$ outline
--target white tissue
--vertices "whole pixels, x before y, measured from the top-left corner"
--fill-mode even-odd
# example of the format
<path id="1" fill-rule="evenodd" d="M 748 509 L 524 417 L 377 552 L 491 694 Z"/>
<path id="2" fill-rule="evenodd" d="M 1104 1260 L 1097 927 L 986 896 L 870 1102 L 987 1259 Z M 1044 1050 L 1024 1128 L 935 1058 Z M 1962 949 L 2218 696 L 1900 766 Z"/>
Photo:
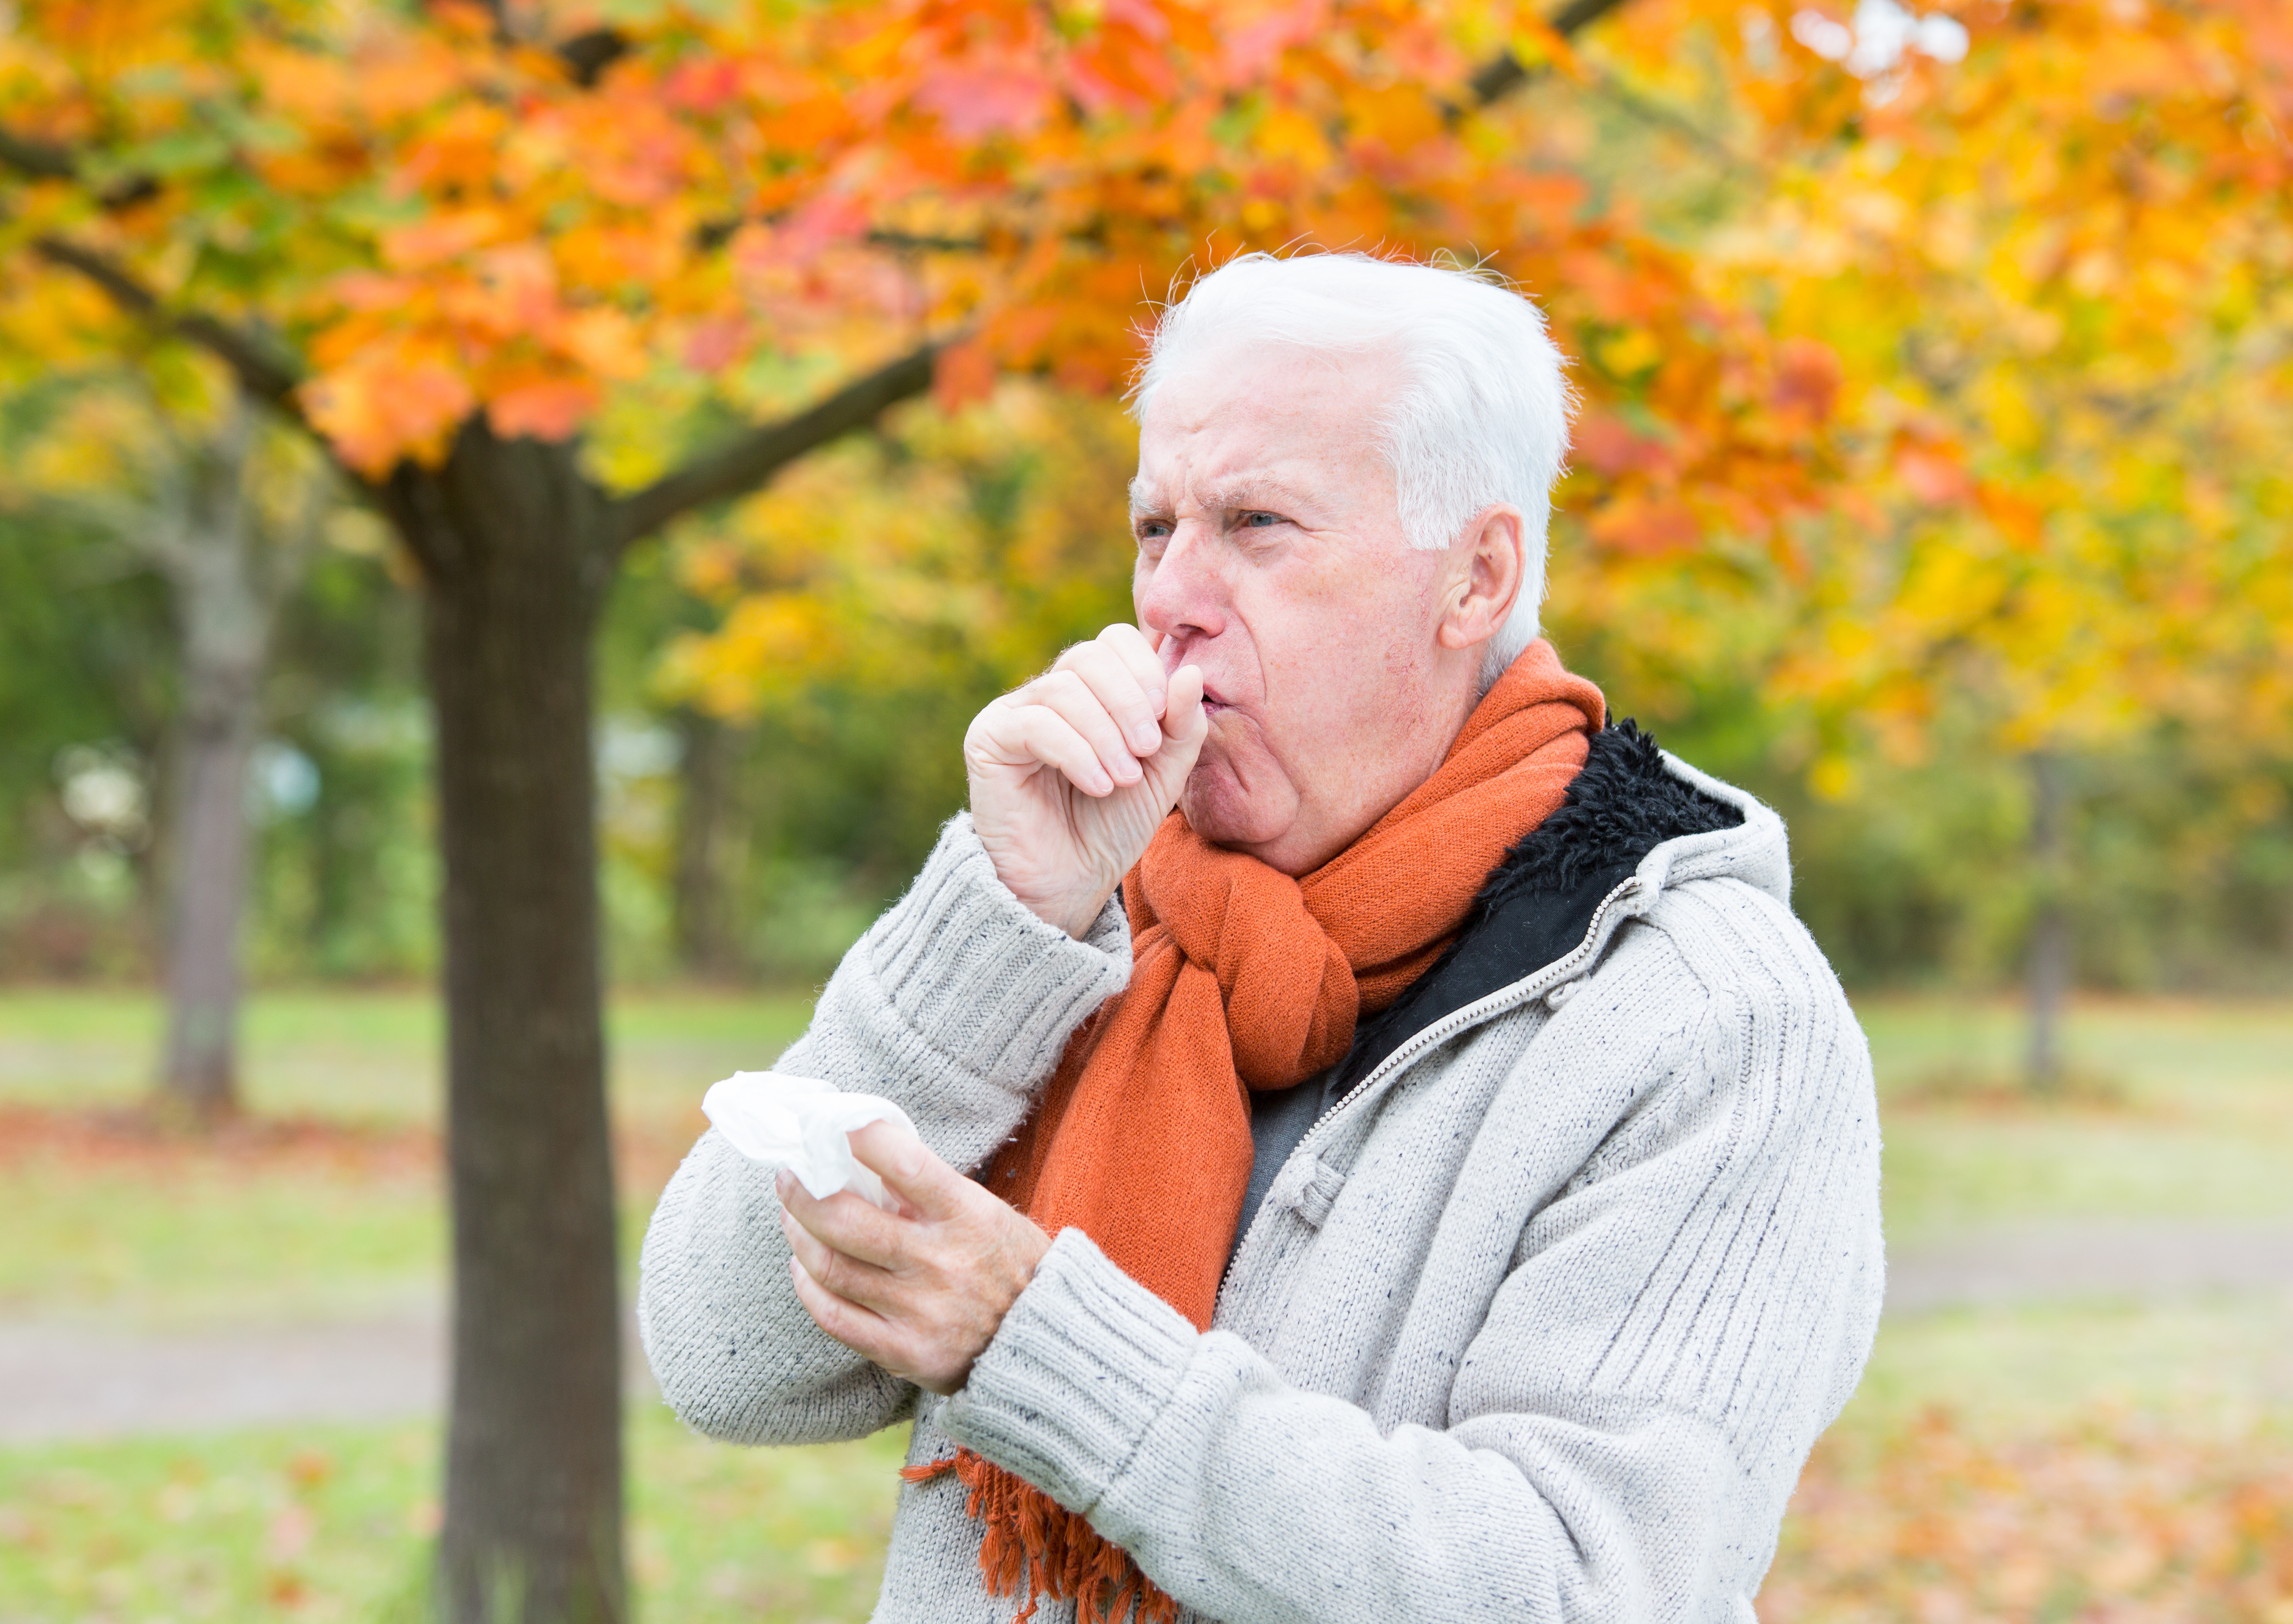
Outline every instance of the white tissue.
<path id="1" fill-rule="evenodd" d="M 743 1155 L 760 1163 L 788 1168 L 814 1198 L 821 1200 L 849 1187 L 887 1211 L 896 1206 L 877 1174 L 857 1161 L 850 1147 L 848 1134 L 878 1120 L 893 1120 L 913 1131 L 912 1122 L 897 1104 L 876 1095 L 837 1092 L 823 1081 L 770 1071 L 739 1072 L 713 1085 L 703 1098 L 702 1110 L 714 1127 Z"/>

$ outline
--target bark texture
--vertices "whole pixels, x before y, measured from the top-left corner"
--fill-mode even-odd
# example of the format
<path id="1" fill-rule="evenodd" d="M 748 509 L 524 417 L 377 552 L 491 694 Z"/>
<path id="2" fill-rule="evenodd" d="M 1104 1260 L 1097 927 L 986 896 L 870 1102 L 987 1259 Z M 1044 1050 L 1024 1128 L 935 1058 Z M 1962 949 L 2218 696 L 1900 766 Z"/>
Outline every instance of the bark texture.
<path id="1" fill-rule="evenodd" d="M 184 712 L 176 743 L 174 877 L 166 955 L 168 1022 L 161 1074 L 162 1096 L 205 1119 L 234 1114 L 239 1106 L 235 1040 L 241 988 L 239 945 L 247 868 L 247 776 L 259 724 L 261 657 L 228 666 L 188 664 Z"/>
<path id="2" fill-rule="evenodd" d="M 571 448 L 498 439 L 479 421 L 465 427 L 441 470 L 400 469 L 383 492 L 391 514 L 425 570 L 425 674 L 435 712 L 449 1040 L 449 1156 L 454 1232 L 453 1371 L 440 1580 L 444 1614 L 458 1624 L 615 1624 L 627 1617 L 621 1536 L 620 1369 L 611 1147 L 604 1073 L 591 717 L 593 632 L 615 562 L 604 499 L 579 474 Z"/>

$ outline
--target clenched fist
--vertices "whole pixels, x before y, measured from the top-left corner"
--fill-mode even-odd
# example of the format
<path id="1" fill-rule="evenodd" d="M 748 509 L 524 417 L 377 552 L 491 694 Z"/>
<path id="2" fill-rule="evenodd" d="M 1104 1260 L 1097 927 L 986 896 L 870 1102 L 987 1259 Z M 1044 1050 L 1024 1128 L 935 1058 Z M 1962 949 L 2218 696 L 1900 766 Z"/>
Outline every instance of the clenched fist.
<path id="1" fill-rule="evenodd" d="M 1117 625 L 1066 650 L 1046 675 L 986 706 L 967 731 L 965 752 L 974 826 L 1001 880 L 1038 917 L 1080 939 L 1179 797 L 1208 734 L 1200 669 L 1188 665 L 1172 672 L 1137 626 Z"/>

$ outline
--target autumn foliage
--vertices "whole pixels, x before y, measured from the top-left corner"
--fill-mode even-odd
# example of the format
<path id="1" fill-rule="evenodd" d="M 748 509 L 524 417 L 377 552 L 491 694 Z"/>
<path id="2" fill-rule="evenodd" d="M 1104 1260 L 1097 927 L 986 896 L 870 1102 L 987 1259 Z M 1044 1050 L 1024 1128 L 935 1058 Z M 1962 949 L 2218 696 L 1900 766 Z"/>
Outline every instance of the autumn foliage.
<path id="1" fill-rule="evenodd" d="M 609 478 L 638 481 L 681 448 L 660 430 L 704 394 L 755 412 L 925 337 L 941 342 L 936 392 L 949 405 L 982 393 L 999 368 L 1104 390 L 1126 372 L 1136 319 L 1179 270 L 1242 248 L 1305 242 L 1484 257 L 1544 297 L 1588 360 L 1587 389 L 1618 408 L 1587 423 L 1586 464 L 1615 483 L 1596 520 L 1602 538 L 1628 552 L 1681 548 L 1714 524 L 1758 532 L 1817 501 L 1810 453 L 1832 394 L 1830 359 L 1805 346 L 1770 355 L 1758 327 L 1700 293 L 1689 262 L 1595 198 L 1565 163 L 1539 161 L 1535 130 L 1475 85 L 1490 62 L 1571 70 L 1569 47 L 1527 6 L 1360 3 L 1242 6 L 1130 0 L 1086 9 L 988 2 L 772 8 L 620 8 L 610 36 L 577 6 L 257 9 L 154 0 L 135 7 L 35 3 L 0 59 L 0 117 L 17 136 L 100 154 L 84 173 L 23 188 L 8 230 L 17 243 L 62 238 L 133 265 L 167 304 L 227 311 L 286 338 L 309 362 L 296 399 L 352 467 L 377 477 L 401 457 L 435 461 L 458 422 L 481 410 L 498 434 L 560 439 L 590 427 Z M 27 297 L 92 299 L 49 281 Z"/>
<path id="2" fill-rule="evenodd" d="M 723 418 L 781 411 L 834 378 L 928 343 L 943 406 L 982 397 L 1001 370 L 1104 392 L 1125 376 L 1139 316 L 1178 275 L 1238 249 L 1304 244 L 1461 255 L 1521 280 L 1555 315 L 1585 399 L 1566 508 L 1614 577 L 1722 555 L 1783 580 L 1797 632 L 1775 655 L 1780 683 L 1866 744 L 1916 755 L 1939 708 L 1971 695 L 2012 747 L 2119 738 L 2159 712 L 2281 736 L 2293 697 L 2279 651 L 2293 611 L 2284 553 L 2289 165 L 2293 26 L 2270 0 L 1990 0 L 1953 7 L 1960 51 L 1905 12 L 1713 0 L 1630 0 L 1589 39 L 1565 40 L 1527 5 L 1338 0 L 1217 6 L 1168 0 L 1052 7 L 993 0 L 807 7 L 446 4 L 422 8 L 35 0 L 0 51 L 0 127 L 36 158 L 9 203 L 10 330 L 53 345 L 123 317 L 93 282 L 56 278 L 55 243 L 130 271 L 166 309 L 223 315 L 275 347 L 292 397 L 352 467 L 377 478 L 401 457 L 433 463 L 473 413 L 503 436 L 587 437 L 589 463 L 616 489 L 658 476 Z M 1588 158 L 1583 109 L 1608 95 L 1688 134 Z"/>
<path id="3" fill-rule="evenodd" d="M 2293 631 L 2293 562 L 2282 448 L 2293 429 L 2287 343 L 2293 336 L 2293 12 L 2265 0 L 2053 0 L 1950 8 L 1965 28 L 1965 60 L 1945 67 L 1902 39 L 1888 62 L 1868 20 L 1782 7 L 1712 19 L 1708 37 L 1726 44 L 1744 176 L 1735 209 L 1706 237 L 1698 263 L 1717 299 L 1763 307 L 1785 345 L 1815 345 L 1836 359 L 1840 500 L 1808 533 L 1812 562 L 1804 634 L 1784 663 L 1782 683 L 1899 756 L 1918 755 L 1939 713 L 1973 708 L 1997 745 L 2013 750 L 2111 747 L 2167 719 L 2283 746 L 2293 739 L 2293 683 L 2282 653 Z M 1620 32 L 1654 74 L 1665 72 L 1641 12 Z"/>
<path id="4" fill-rule="evenodd" d="M 1841 1444 L 1821 1445 L 1796 1494 L 1776 1566 L 1759 1599 L 1761 1618 L 1785 1624 L 1839 1620 L 1960 1620 L 1969 1624 L 2050 1617 L 2143 1624 L 2206 1618 L 2229 1624 L 2275 1624 L 2293 1612 L 2293 1480 L 2281 1441 L 2265 1430 L 2223 1437 L 2182 1434 L 2159 1421 L 2105 1411 L 2057 1435 L 1988 1441 L 1936 1410 L 1852 1458 Z"/>

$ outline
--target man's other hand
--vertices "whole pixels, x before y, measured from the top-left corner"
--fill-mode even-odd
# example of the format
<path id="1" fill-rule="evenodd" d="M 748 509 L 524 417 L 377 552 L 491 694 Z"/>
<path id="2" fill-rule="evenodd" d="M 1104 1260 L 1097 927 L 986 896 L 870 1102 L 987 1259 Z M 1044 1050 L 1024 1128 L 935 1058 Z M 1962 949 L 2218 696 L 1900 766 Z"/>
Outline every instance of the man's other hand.
<path id="1" fill-rule="evenodd" d="M 1160 657 L 1137 626 L 1111 625 L 1094 640 L 1068 648 L 1047 674 L 984 707 L 968 730 L 965 754 L 974 826 L 1002 882 L 1038 917 L 1080 939 L 1179 797 L 1208 733 L 1201 672 L 1191 665 L 1166 675 Z"/>
<path id="2" fill-rule="evenodd" d="M 1049 1236 L 1023 1215 L 947 1165 L 909 1129 L 881 1120 L 850 1135 L 855 1158 L 879 1176 L 902 1208 L 889 1213 L 849 1190 L 816 1201 L 785 1169 L 777 1176 L 783 1230 L 792 1248 L 791 1274 L 801 1304 L 826 1333 L 894 1375 L 944 1395 L 959 1390 L 1051 1243 Z"/>

